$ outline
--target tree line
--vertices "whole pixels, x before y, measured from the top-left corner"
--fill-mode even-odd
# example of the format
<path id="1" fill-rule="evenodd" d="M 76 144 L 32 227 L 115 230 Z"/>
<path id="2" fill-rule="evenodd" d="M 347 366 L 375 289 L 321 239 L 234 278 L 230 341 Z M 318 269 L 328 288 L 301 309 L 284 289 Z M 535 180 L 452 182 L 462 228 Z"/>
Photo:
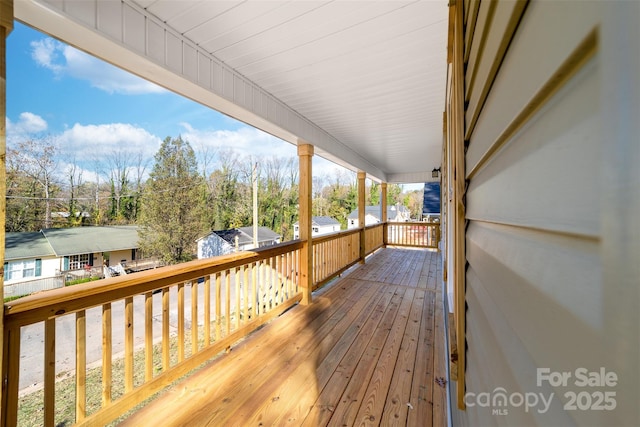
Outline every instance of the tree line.
<path id="1" fill-rule="evenodd" d="M 298 219 L 298 162 L 296 158 L 273 157 L 256 159 L 241 156 L 232 150 L 200 151 L 198 156 L 189 143 L 181 138 L 166 137 L 152 160 L 142 154 L 132 155 L 118 150 L 94 163 L 92 176 L 73 159 L 66 159 L 66 166 L 61 167 L 60 152 L 53 140 L 47 138 L 26 140 L 7 150 L 6 232 L 37 231 L 44 228 L 90 225 L 113 225 L 136 224 L 141 225 L 141 248 L 145 254 L 159 256 L 169 263 L 189 260 L 195 252 L 195 240 L 210 231 L 252 225 L 252 193 L 254 176 L 258 190 L 258 224 L 270 228 L 287 240 L 293 237 L 293 225 Z M 313 215 L 334 217 L 346 228 L 348 214 L 357 207 L 357 181 L 354 173 L 343 169 L 330 176 L 314 176 L 313 181 Z M 418 218 L 422 207 L 422 193 L 418 191 L 404 194 L 400 186 L 389 184 L 387 204 L 399 203 L 408 207 L 414 218 Z M 367 204 L 380 204 L 380 185 L 374 182 L 367 186 Z"/>

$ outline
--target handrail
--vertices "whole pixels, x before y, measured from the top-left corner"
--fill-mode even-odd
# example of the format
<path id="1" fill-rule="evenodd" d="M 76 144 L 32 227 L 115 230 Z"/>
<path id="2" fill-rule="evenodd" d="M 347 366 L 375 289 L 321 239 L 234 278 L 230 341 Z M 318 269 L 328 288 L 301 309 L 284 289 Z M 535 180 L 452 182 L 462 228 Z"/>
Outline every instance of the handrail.
<path id="1" fill-rule="evenodd" d="M 301 300 L 301 293 L 298 287 L 300 271 L 300 250 L 304 243 L 299 240 L 250 251 L 179 264 L 54 290 L 29 296 L 5 304 L 4 325 L 4 354 L 2 370 L 2 425 L 15 425 L 18 420 L 18 398 L 21 369 L 21 328 L 35 323 L 44 324 L 43 368 L 44 386 L 44 425 L 55 425 L 56 340 L 56 320 L 75 322 L 76 424 L 104 424 L 110 422 L 143 400 L 230 346 Z M 102 406 L 92 414 L 86 414 L 86 394 L 87 352 L 89 343 L 102 347 Z M 122 308 L 123 335 L 124 394 L 117 399 L 112 396 L 112 354 L 120 352 L 114 348 L 115 303 Z M 134 320 L 142 323 L 144 331 L 144 380 L 134 380 Z M 102 314 L 94 312 L 92 319 L 102 331 L 102 336 L 88 337 L 89 309 L 101 306 Z M 170 334 L 170 310 L 177 310 L 177 332 Z M 161 337 L 154 341 L 154 318 L 161 319 Z M 160 355 L 154 359 L 154 348 L 161 344 Z M 191 318 L 191 326 L 187 325 L 188 314 Z M 135 315 L 134 305 L 141 314 Z M 184 344 L 190 337 L 191 346 Z"/>
<path id="2" fill-rule="evenodd" d="M 22 326 L 41 321 L 54 317 L 101 305 L 105 303 L 159 289 L 178 282 L 185 282 L 250 263 L 259 261 L 295 250 L 299 250 L 302 246 L 300 239 L 264 248 L 178 264 L 140 272 L 125 276 L 120 276 L 34 294 L 9 302 L 5 304 L 5 326 Z M 28 316 L 18 321 L 14 320 L 17 314 L 29 312 Z"/>
<path id="3" fill-rule="evenodd" d="M 440 237 L 440 223 L 422 222 L 387 222 L 387 245 L 395 245 L 409 247 L 420 247 L 438 249 Z"/>

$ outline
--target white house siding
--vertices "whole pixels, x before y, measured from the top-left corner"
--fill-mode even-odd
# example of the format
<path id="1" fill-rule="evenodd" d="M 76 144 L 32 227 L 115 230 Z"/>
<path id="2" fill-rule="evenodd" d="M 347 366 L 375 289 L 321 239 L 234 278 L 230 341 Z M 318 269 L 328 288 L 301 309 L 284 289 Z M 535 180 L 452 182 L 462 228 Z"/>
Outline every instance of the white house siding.
<path id="1" fill-rule="evenodd" d="M 41 258 L 41 268 L 39 276 L 4 281 L 4 293 L 5 297 L 26 295 L 31 293 L 61 287 L 65 285 L 59 273 L 59 268 L 60 262 L 59 258 L 51 257 L 46 258 Z"/>
<path id="2" fill-rule="evenodd" d="M 466 230 L 466 409 L 453 411 L 454 426 L 533 425 L 639 425 L 639 353 L 638 285 L 640 252 L 637 225 L 631 221 L 640 217 L 640 180 L 638 170 L 639 37 L 640 7 L 638 2 L 529 2 L 489 90 L 491 71 L 516 3 L 503 1 L 493 5 L 483 0 L 467 22 L 467 29 L 476 17 L 465 78 L 467 154 Z M 549 409 L 545 413 L 513 405 L 480 407 L 476 395 L 495 392 L 501 386 L 509 397 L 517 393 L 555 394 Z M 597 392 L 614 392 L 615 410 L 565 409 L 571 391 L 584 394 L 582 402 L 597 402 Z M 576 368 L 599 371 L 601 367 L 619 377 L 616 386 L 577 387 Z M 571 373 L 566 386 L 536 385 L 538 368 Z M 455 405 L 457 382 L 452 382 L 452 398 Z M 472 11 L 476 2 L 465 2 Z M 488 90 L 485 103 L 481 91 Z"/>
<path id="3" fill-rule="evenodd" d="M 123 262 L 127 262 L 132 261 L 132 252 L 131 248 L 126 250 L 118 251 L 113 251 L 109 253 L 110 265 L 114 265 Z M 94 265 L 100 265 L 95 263 L 100 260 L 102 254 L 94 254 Z"/>

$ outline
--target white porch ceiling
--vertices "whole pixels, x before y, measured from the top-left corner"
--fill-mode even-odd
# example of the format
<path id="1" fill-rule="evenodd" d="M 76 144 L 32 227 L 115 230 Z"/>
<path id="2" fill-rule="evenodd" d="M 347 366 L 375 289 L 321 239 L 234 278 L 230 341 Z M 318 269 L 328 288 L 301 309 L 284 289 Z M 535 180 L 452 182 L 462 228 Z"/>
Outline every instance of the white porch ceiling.
<path id="1" fill-rule="evenodd" d="M 355 170 L 364 170 L 373 178 L 390 182 L 417 182 L 431 180 L 431 170 L 440 164 L 446 74 L 447 0 L 409 1 L 396 0 L 374 1 L 303 1 L 122 0 L 15 0 L 16 18 L 83 50 L 186 96 L 295 144 L 302 140 L 313 144 L 318 154 Z"/>

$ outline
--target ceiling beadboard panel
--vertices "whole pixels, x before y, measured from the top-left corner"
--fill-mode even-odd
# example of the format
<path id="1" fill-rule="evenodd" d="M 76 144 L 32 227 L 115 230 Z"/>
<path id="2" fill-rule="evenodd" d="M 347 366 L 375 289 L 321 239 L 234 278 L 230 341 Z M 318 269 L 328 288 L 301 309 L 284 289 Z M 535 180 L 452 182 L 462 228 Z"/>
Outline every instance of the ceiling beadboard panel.
<path id="1" fill-rule="evenodd" d="M 294 143 L 300 140 L 315 144 L 317 153 L 355 170 L 362 170 L 379 179 L 387 178 L 429 180 L 431 170 L 440 163 L 444 101 L 448 9 L 446 0 L 318 1 L 276 1 L 128 0 L 109 2 L 90 0 L 21 0 L 15 6 L 17 18 L 95 55 L 175 91 Z M 71 20 L 75 26 L 63 28 Z"/>

